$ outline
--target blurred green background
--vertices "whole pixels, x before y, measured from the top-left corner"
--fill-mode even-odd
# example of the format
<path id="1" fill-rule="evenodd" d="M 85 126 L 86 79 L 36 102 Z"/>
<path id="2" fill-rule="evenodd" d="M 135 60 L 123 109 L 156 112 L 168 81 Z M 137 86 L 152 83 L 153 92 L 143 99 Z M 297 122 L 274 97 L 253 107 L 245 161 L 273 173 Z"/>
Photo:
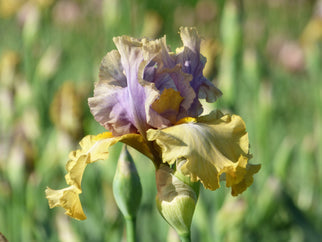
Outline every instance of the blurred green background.
<path id="1" fill-rule="evenodd" d="M 207 105 L 206 110 L 217 108 L 242 116 L 246 123 L 253 155 L 252 163 L 262 163 L 262 169 L 254 177 L 254 184 L 245 192 L 236 198 L 231 197 L 230 192 L 224 185 L 214 192 L 206 190 L 201 191 L 192 226 L 192 241 L 319 241 L 322 235 L 322 7 L 322 1 L 306 0 L 247 0 L 243 1 L 213 0 L 165 1 L 137 0 L 0 0 L 0 232 L 10 241 L 124 241 L 124 222 L 113 198 L 111 186 L 121 145 L 112 147 L 109 160 L 101 161 L 89 166 L 84 175 L 81 199 L 87 217 L 86 221 L 76 221 L 65 215 L 62 208 L 49 209 L 44 191 L 47 186 L 56 189 L 65 187 L 65 164 L 68 159 L 68 153 L 77 146 L 79 140 L 86 134 L 97 134 L 103 130 L 90 114 L 86 99 L 92 95 L 93 83 L 97 80 L 100 61 L 107 52 L 114 48 L 112 37 L 124 34 L 133 36 L 155 38 L 167 34 L 167 41 L 172 50 L 181 46 L 178 30 L 180 26 L 196 26 L 203 37 L 202 52 L 209 60 L 203 73 L 225 93 L 214 105 Z M 158 213 L 155 204 L 156 187 L 152 162 L 131 149 L 136 163 L 143 187 L 143 199 L 137 221 L 139 241 L 178 241 L 176 235 Z"/>

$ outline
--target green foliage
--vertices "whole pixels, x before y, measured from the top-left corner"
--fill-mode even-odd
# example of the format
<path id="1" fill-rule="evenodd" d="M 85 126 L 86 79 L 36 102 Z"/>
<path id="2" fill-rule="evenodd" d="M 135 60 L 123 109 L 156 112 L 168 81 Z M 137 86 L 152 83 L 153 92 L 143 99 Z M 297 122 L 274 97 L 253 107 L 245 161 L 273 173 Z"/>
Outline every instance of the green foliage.
<path id="1" fill-rule="evenodd" d="M 112 147 L 109 159 L 89 166 L 84 175 L 82 201 L 88 219 L 82 222 L 73 220 L 64 215 L 61 208 L 50 210 L 44 192 L 47 185 L 57 190 L 64 186 L 65 165 L 69 151 L 76 147 L 81 137 L 86 134 L 97 134 L 103 130 L 90 114 L 86 99 L 92 95 L 93 82 L 97 79 L 99 63 L 104 55 L 114 47 L 111 37 L 124 34 L 154 38 L 166 34 L 173 51 L 178 45 L 178 28 L 182 25 L 195 25 L 204 38 L 213 40 L 216 48 L 202 50 L 208 59 L 208 64 L 212 63 L 208 77 L 225 89 L 223 97 L 209 108 L 219 108 L 242 116 L 245 121 L 249 135 L 253 156 L 252 163 L 262 163 L 262 169 L 254 177 L 254 184 L 238 198 L 232 198 L 228 189 L 222 187 L 214 192 L 202 189 L 192 224 L 192 241 L 238 241 L 318 241 L 321 235 L 322 219 L 322 99 L 322 72 L 321 15 L 316 14 L 314 1 L 223 1 L 148 1 L 144 0 L 76 1 L 54 1 L 47 0 L 6 8 L 0 6 L 0 232 L 10 241 L 121 241 L 124 236 L 124 222 L 113 198 L 112 183 L 121 146 Z M 139 241 L 174 241 L 172 233 L 168 232 L 168 225 L 158 213 L 155 203 L 156 190 L 154 168 L 149 160 L 131 149 L 132 155 L 142 181 L 143 195 L 140 210 L 137 216 L 137 230 Z M 75 117 L 75 129 L 70 129 L 64 117 Z M 72 83 L 72 88 L 62 89 L 65 82 Z"/>

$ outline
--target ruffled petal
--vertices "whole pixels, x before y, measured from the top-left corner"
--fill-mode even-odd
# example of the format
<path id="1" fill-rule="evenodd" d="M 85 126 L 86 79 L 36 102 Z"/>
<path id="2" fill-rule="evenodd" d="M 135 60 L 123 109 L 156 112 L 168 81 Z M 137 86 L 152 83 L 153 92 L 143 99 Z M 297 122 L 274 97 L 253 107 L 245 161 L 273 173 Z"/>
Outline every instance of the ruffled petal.
<path id="1" fill-rule="evenodd" d="M 150 41 L 146 48 L 150 54 L 149 58 L 150 62 L 145 66 L 143 76 L 144 80 L 154 83 L 156 88 L 162 93 L 165 89 L 172 89 L 179 92 L 181 97 L 183 97 L 180 107 L 176 115 L 176 119 L 178 120 L 186 116 L 187 116 L 188 111 L 197 95 L 192 87 L 191 88 L 190 81 L 194 78 L 190 74 L 183 72 L 181 64 L 175 64 L 175 55 L 169 52 L 168 48 L 166 46 L 166 41 L 165 37 L 160 39 L 155 41 Z"/>
<path id="2" fill-rule="evenodd" d="M 228 167 L 224 169 L 223 170 L 221 176 L 221 180 L 226 180 L 226 187 L 231 187 L 231 192 L 233 196 L 236 196 L 246 190 L 253 182 L 253 175 L 259 171 L 261 167 L 261 165 L 257 164 L 255 165 L 247 163 L 248 161 L 248 157 L 242 156 L 241 155 L 238 161 L 235 166 Z"/>
<path id="3" fill-rule="evenodd" d="M 146 46 L 146 50 L 150 53 L 149 58 L 149 63 L 145 66 L 143 76 L 144 80 L 154 83 L 157 89 L 162 92 L 165 89 L 171 88 L 175 90 L 180 92 L 180 94 L 184 99 L 181 105 L 186 111 L 190 107 L 193 100 L 196 96 L 194 91 L 190 85 L 190 81 L 192 80 L 192 76 L 189 74 L 183 72 L 180 64 L 175 64 L 175 55 L 170 53 L 166 46 L 166 41 L 165 37 L 155 41 L 150 41 Z"/>
<path id="4" fill-rule="evenodd" d="M 183 123 L 161 130 L 156 130 L 150 129 L 147 133 L 148 140 L 155 141 L 162 151 L 162 161 L 172 164 L 178 159 L 183 158 L 187 160 L 181 168 L 183 174 L 189 176 L 192 182 L 200 180 L 205 188 L 213 190 L 219 188 L 220 175 L 226 173 L 226 186 L 232 187 L 232 195 L 237 195 L 247 188 L 252 182 L 252 175 L 258 171 L 261 166 L 254 166 L 247 163 L 250 158 L 248 137 L 243 120 L 238 115 L 224 115 L 218 111 L 196 119 L 184 119 L 189 123 Z"/>
<path id="5" fill-rule="evenodd" d="M 154 75 L 154 82 L 156 86 L 161 92 L 166 89 L 172 89 L 179 92 L 181 97 L 183 98 L 182 102 L 181 102 L 178 110 L 176 113 L 176 121 L 184 117 L 188 116 L 189 109 L 194 101 L 196 94 L 192 87 L 191 88 L 190 81 L 192 80 L 192 76 L 188 74 L 183 72 L 180 65 L 176 65 L 172 68 L 162 68 L 164 69 L 158 68 Z"/>
<path id="6" fill-rule="evenodd" d="M 101 63 L 99 74 L 99 79 L 101 80 L 105 80 L 111 85 L 116 86 L 125 87 L 127 86 L 127 82 L 126 77 L 123 72 L 123 68 L 121 62 L 121 57 L 118 51 L 116 50 L 112 50 L 104 57 Z"/>
<path id="7" fill-rule="evenodd" d="M 181 65 L 184 72 L 192 75 L 194 77 L 190 83 L 191 86 L 197 94 L 191 107 L 189 111 L 189 115 L 198 116 L 202 111 L 200 103 L 198 99 L 203 97 L 208 102 L 213 102 L 222 95 L 221 91 L 216 87 L 208 79 L 203 76 L 203 70 L 206 62 L 206 58 L 200 54 L 200 45 L 201 39 L 198 34 L 196 28 L 180 27 L 180 34 L 184 47 L 177 49 L 176 63 Z"/>
<path id="8" fill-rule="evenodd" d="M 138 150 L 153 160 L 153 157 L 148 146 L 144 140 L 143 137 L 137 134 L 129 134 L 117 137 L 113 137 L 111 132 L 107 132 L 95 136 L 89 135 L 83 138 L 80 143 L 81 149 L 69 153 L 69 160 L 66 165 L 67 173 L 65 177 L 67 183 L 70 187 L 58 190 L 54 190 L 50 188 L 46 188 L 46 197 L 48 200 L 50 208 L 61 206 L 66 210 L 66 214 L 76 219 L 82 220 L 86 218 L 80 202 L 79 196 L 82 192 L 81 185 L 82 178 L 86 167 L 89 163 L 92 163 L 98 160 L 103 160 L 108 158 L 108 148 L 119 141 L 127 144 Z"/>
<path id="9" fill-rule="evenodd" d="M 116 136 L 123 135 L 129 133 L 135 133 L 139 132 L 144 136 L 147 129 L 151 127 L 158 128 L 162 128 L 169 125 L 170 121 L 161 117 L 158 113 L 151 109 L 151 104 L 160 96 L 160 91 L 155 87 L 154 83 L 143 80 L 144 70 L 152 58 L 157 54 L 160 49 L 157 41 L 138 40 L 127 36 L 121 36 L 113 39 L 118 51 L 109 52 L 102 61 L 100 72 L 100 80 L 95 86 L 94 93 L 94 97 L 88 99 L 91 111 L 97 121 Z M 155 47 L 148 48 L 150 45 Z"/>
<path id="10" fill-rule="evenodd" d="M 169 126 L 174 122 L 184 117 L 191 116 L 195 117 L 202 113 L 202 106 L 199 101 L 199 98 L 204 98 L 209 102 L 213 102 L 222 94 L 211 82 L 204 77 L 202 73 L 206 60 L 200 53 L 200 38 L 195 28 L 180 28 L 180 33 L 184 46 L 177 54 L 171 53 L 167 47 L 165 37 L 156 40 L 138 39 L 127 36 L 116 37 L 113 39 L 117 49 L 108 53 L 103 60 L 100 69 L 99 80 L 95 85 L 94 96 L 88 100 L 91 111 L 97 121 L 116 136 L 138 132 L 145 136 L 145 132 L 150 128 L 164 128 Z M 168 111 L 172 112 L 170 119 L 169 118 L 168 112 L 159 112 L 150 107 L 152 104 L 160 99 L 160 97 L 165 89 L 172 89 L 179 92 L 182 99 L 178 111 L 173 114 L 173 109 Z"/>

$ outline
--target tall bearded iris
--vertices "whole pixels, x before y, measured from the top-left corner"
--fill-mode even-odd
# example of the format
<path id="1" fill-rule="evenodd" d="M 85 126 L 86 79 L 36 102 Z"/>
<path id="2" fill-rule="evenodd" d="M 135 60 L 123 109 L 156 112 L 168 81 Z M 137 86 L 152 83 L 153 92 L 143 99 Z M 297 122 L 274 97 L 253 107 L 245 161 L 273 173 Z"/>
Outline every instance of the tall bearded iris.
<path id="1" fill-rule="evenodd" d="M 109 147 L 118 142 L 122 142 L 131 146 L 150 158 L 157 169 L 163 164 L 171 165 L 180 160 L 181 172 L 193 182 L 200 181 L 204 187 L 213 190 L 219 188 L 219 180 L 226 180 L 226 186 L 232 188 L 232 195 L 237 196 L 253 183 L 252 175 L 260 169 L 260 165 L 252 165 L 247 162 L 250 158 L 248 137 L 243 120 L 238 115 L 224 115 L 218 110 L 204 116 L 200 116 L 203 110 L 199 99 L 204 99 L 208 102 L 214 102 L 222 93 L 208 80 L 203 75 L 203 69 L 207 60 L 200 54 L 200 38 L 195 28 L 185 28 L 181 27 L 179 32 L 184 46 L 173 53 L 167 47 L 165 37 L 155 40 L 137 39 L 126 36 L 117 37 L 113 39 L 117 49 L 107 53 L 101 64 L 99 75 L 99 80 L 95 85 L 94 96 L 88 99 L 90 109 L 95 119 L 109 131 L 95 136 L 91 135 L 84 137 L 80 143 L 81 148 L 70 153 L 68 162 L 66 166 L 67 173 L 65 177 L 68 187 L 60 190 L 54 190 L 47 188 L 46 193 L 50 207 L 63 206 L 67 214 L 77 219 L 86 219 L 79 198 L 82 176 L 87 165 L 98 160 L 107 158 Z"/>

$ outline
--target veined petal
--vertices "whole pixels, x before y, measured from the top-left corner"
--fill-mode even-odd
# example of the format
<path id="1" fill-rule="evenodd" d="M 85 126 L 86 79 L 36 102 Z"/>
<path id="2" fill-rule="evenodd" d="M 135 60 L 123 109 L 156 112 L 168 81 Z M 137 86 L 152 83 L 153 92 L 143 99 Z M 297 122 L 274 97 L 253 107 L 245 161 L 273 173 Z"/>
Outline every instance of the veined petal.
<path id="1" fill-rule="evenodd" d="M 153 160 L 153 157 L 148 146 L 142 136 L 138 134 L 129 134 L 117 137 L 113 137 L 109 131 L 95 136 L 89 135 L 83 138 L 80 143 L 81 149 L 70 152 L 69 159 L 66 165 L 67 173 L 65 177 L 67 183 L 70 187 L 58 190 L 54 190 L 50 188 L 46 188 L 46 197 L 48 200 L 50 208 L 61 206 L 66 210 L 66 214 L 74 218 L 82 220 L 86 218 L 80 202 L 79 196 L 82 192 L 81 185 L 82 179 L 85 169 L 89 163 L 92 163 L 98 160 L 106 159 L 108 156 L 108 148 L 119 141 L 127 144 L 138 150 Z"/>
<path id="2" fill-rule="evenodd" d="M 147 133 L 148 140 L 155 141 L 157 145 L 161 148 L 163 161 L 172 164 L 178 159 L 183 158 L 187 160 L 181 168 L 183 174 L 189 176 L 192 182 L 200 180 L 205 188 L 213 190 L 219 188 L 220 175 L 226 173 L 226 186 L 232 187 L 232 194 L 237 195 L 247 188 L 252 182 L 251 176 L 258 171 L 260 166 L 254 166 L 247 164 L 248 160 L 251 156 L 249 154 L 249 148 L 248 137 L 243 120 L 238 115 L 224 115 L 219 112 L 215 112 L 208 115 L 196 119 L 197 122 L 192 122 L 184 123 L 160 130 L 149 129 Z"/>

